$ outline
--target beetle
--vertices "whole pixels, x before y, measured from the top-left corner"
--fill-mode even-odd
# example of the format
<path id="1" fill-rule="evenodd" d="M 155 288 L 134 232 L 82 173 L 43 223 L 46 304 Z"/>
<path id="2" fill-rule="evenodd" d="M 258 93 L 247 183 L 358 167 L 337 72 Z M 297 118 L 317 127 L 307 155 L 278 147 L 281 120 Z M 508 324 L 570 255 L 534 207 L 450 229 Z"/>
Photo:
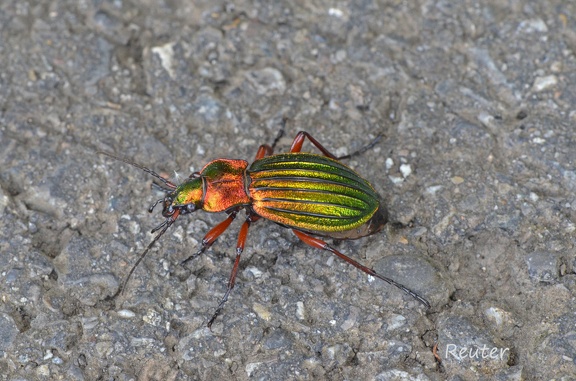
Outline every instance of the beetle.
<path id="1" fill-rule="evenodd" d="M 97 152 L 131 165 L 144 171 L 159 180 L 166 195 L 152 204 L 147 211 L 151 213 L 158 204 L 162 204 L 162 214 L 164 221 L 153 229 L 152 233 L 159 232 L 153 239 L 131 269 L 123 284 L 113 298 L 123 291 L 132 274 L 151 248 L 179 217 L 200 210 L 212 213 L 223 212 L 227 214 L 227 218 L 215 226 L 205 235 L 197 252 L 182 262 L 184 264 L 204 253 L 229 226 L 243 208 L 247 214 L 240 229 L 236 249 L 236 255 L 225 293 L 207 325 L 209 329 L 222 310 L 235 284 L 240 261 L 250 226 L 262 217 L 289 229 L 303 242 L 312 247 L 328 251 L 367 274 L 395 286 L 430 308 L 429 302 L 423 297 L 399 283 L 374 271 L 342 253 L 317 236 L 341 240 L 362 238 L 379 232 L 388 221 L 387 211 L 377 193 L 369 182 L 340 161 L 361 153 L 375 145 L 379 138 L 353 154 L 337 157 L 325 148 L 313 137 L 305 131 L 298 132 L 288 153 L 274 154 L 274 148 L 284 132 L 285 119 L 282 128 L 272 145 L 264 144 L 260 146 L 252 163 L 238 159 L 217 159 L 208 163 L 198 172 L 194 172 L 182 183 L 176 184 L 148 168 L 108 152 Z M 323 155 L 301 152 L 305 139 L 309 140 Z"/>

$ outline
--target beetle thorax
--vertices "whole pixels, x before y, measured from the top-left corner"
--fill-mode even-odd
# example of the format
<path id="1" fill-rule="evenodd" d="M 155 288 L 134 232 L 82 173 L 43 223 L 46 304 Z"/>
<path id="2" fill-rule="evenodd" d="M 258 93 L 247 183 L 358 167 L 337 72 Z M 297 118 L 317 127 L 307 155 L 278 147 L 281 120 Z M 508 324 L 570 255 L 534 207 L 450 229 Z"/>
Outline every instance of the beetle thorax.
<path id="1" fill-rule="evenodd" d="M 249 204 L 250 200 L 246 192 L 246 169 L 249 163 L 243 160 L 219 159 L 207 164 L 199 174 L 203 182 L 203 192 L 202 209 L 208 212 L 219 212 L 227 210 L 233 207 Z"/>

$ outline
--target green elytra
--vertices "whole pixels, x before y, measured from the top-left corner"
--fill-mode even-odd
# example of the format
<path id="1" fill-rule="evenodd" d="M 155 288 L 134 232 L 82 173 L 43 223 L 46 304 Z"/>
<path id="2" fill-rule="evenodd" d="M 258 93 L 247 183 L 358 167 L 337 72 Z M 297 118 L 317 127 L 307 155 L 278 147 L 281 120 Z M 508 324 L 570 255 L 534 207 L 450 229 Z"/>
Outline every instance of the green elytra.
<path id="1" fill-rule="evenodd" d="M 386 209 L 381 205 L 379 196 L 369 183 L 348 167 L 338 161 L 325 156 L 307 153 L 285 153 L 262 158 L 254 162 L 247 170 L 250 181 L 248 192 L 252 200 L 251 208 L 260 216 L 287 227 L 298 229 L 318 235 L 341 239 L 354 239 L 375 233 L 383 227 L 387 220 Z"/>
<path id="2" fill-rule="evenodd" d="M 167 195 L 156 202 L 149 208 L 150 213 L 158 203 L 162 203 L 164 221 L 151 231 L 159 232 L 138 259 L 114 297 L 121 293 L 133 272 L 151 248 L 181 214 L 188 214 L 200 209 L 209 212 L 226 212 L 227 218 L 209 231 L 204 238 L 199 251 L 181 263 L 183 264 L 200 255 L 227 229 L 243 208 L 247 215 L 239 234 L 235 260 L 226 291 L 208 324 L 209 328 L 220 313 L 233 287 L 250 225 L 262 217 L 293 230 L 294 234 L 306 244 L 332 253 L 366 273 L 397 287 L 429 308 L 429 302 L 418 294 L 397 282 L 378 273 L 343 254 L 322 240 L 310 235 L 316 235 L 340 239 L 354 239 L 377 233 L 387 222 L 387 213 L 374 189 L 369 182 L 339 161 L 361 153 L 375 145 L 379 137 L 366 147 L 352 154 L 341 157 L 334 156 L 307 132 L 300 131 L 295 138 L 289 153 L 273 154 L 274 147 L 282 135 L 283 128 L 272 145 L 261 145 L 252 164 L 244 160 L 226 159 L 217 159 L 207 164 L 201 171 L 191 174 L 187 180 L 177 185 L 147 168 L 107 152 L 98 152 L 143 170 L 160 180 Z M 305 137 L 325 155 L 300 152 Z"/>

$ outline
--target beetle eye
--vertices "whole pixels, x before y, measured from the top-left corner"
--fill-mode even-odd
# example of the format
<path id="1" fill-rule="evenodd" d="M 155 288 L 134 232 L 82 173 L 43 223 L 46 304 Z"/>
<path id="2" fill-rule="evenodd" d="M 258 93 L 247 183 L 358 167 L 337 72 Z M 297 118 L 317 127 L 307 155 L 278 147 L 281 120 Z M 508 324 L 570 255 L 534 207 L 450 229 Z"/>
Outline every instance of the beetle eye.
<path id="1" fill-rule="evenodd" d="M 190 204 L 186 205 L 186 211 L 189 213 L 194 212 L 196 209 L 196 205 L 194 204 Z"/>

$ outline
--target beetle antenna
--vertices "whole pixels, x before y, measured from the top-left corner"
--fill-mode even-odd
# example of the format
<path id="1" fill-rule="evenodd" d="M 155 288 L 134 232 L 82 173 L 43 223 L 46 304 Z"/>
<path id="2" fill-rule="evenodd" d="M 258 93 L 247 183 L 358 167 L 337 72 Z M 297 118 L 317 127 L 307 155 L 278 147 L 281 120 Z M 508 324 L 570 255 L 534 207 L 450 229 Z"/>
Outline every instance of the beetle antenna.
<path id="1" fill-rule="evenodd" d="M 173 189 L 175 188 L 170 188 L 161 184 L 160 184 L 155 181 L 153 181 L 151 185 L 151 186 L 154 190 L 158 190 L 165 193 L 169 193 L 175 190 Z"/>
<path id="2" fill-rule="evenodd" d="M 178 216 L 178 214 L 168 217 L 164 222 L 151 231 L 153 233 L 159 230 L 160 231 L 149 244 L 132 267 L 130 271 L 121 286 L 115 294 L 110 298 L 112 299 L 116 298 L 118 295 L 123 294 L 127 284 L 135 270 L 136 269 L 152 247 L 174 222 Z"/>
<path id="3" fill-rule="evenodd" d="M 177 186 L 173 183 L 167 179 L 161 176 L 154 171 L 146 167 L 134 162 L 124 158 L 108 152 L 104 151 L 97 151 L 98 154 L 102 154 L 107 156 L 111 158 L 125 163 L 133 166 L 140 169 L 156 178 L 166 185 L 169 189 L 175 189 Z"/>

